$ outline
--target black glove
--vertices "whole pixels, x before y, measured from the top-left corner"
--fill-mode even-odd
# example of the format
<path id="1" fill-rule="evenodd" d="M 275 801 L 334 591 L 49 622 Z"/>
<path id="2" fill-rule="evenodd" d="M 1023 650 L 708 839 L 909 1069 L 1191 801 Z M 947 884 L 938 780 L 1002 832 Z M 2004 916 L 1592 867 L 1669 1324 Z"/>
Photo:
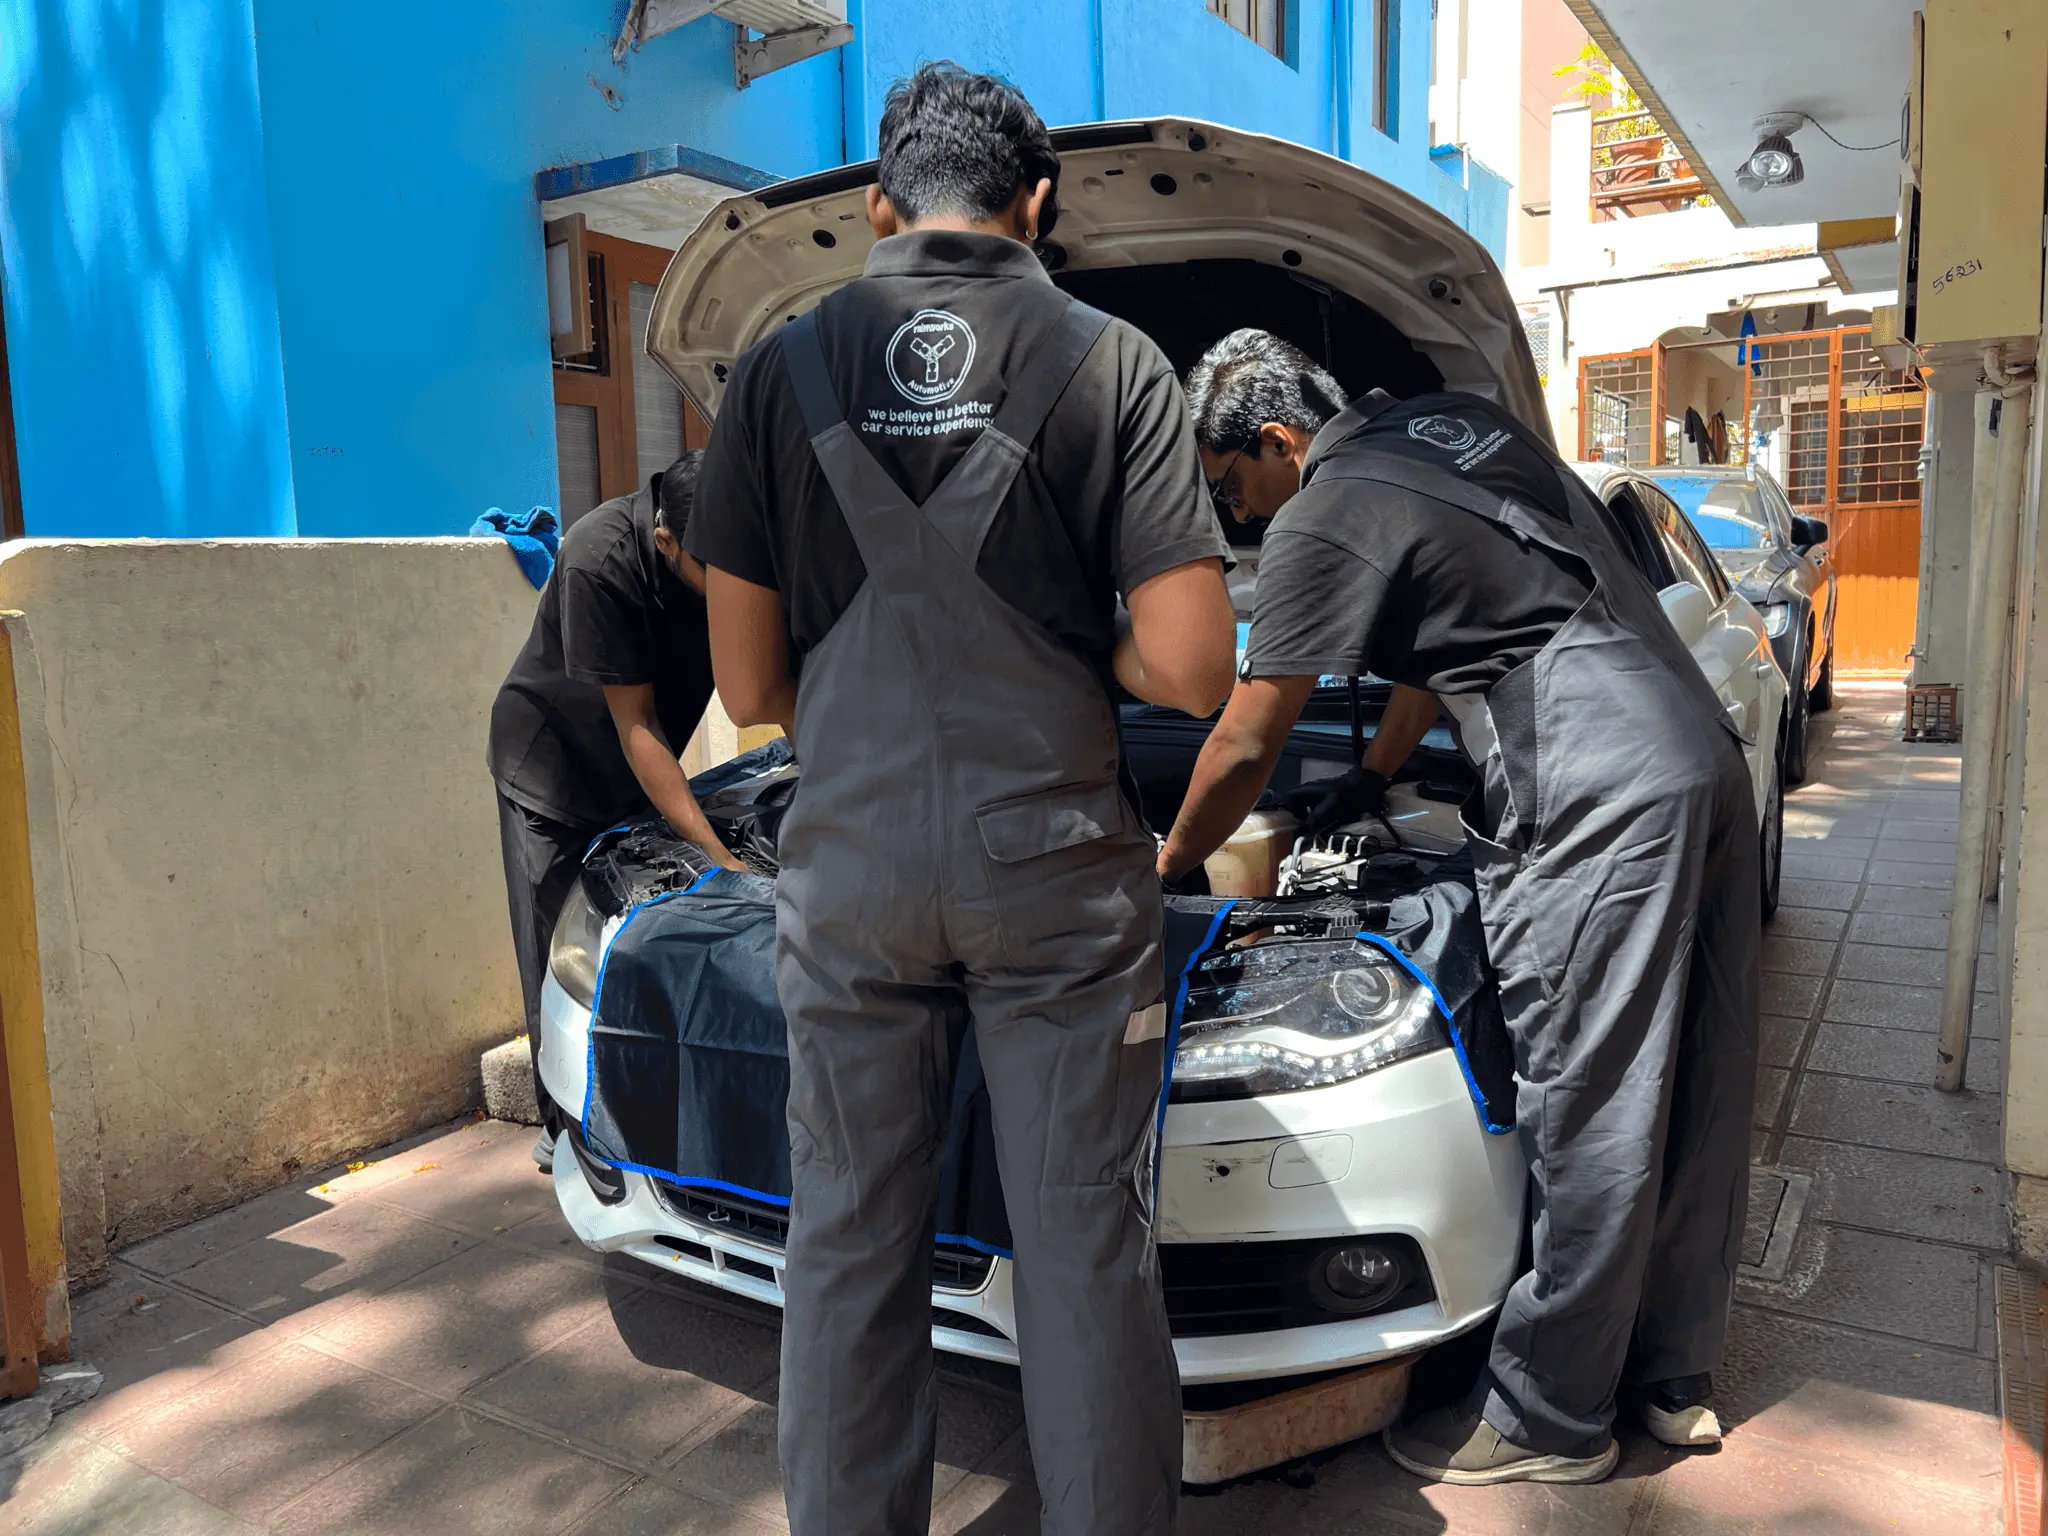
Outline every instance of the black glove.
<path id="1" fill-rule="evenodd" d="M 1165 893 L 1173 895 L 1199 897 L 1211 895 L 1206 867 L 1202 863 L 1196 865 L 1174 878 L 1161 877 L 1161 885 Z"/>
<path id="2" fill-rule="evenodd" d="M 1356 767 L 1338 776 L 1311 781 L 1280 797 L 1280 804 L 1301 821 L 1303 834 L 1311 837 L 1385 809 L 1389 778 L 1375 771 Z"/>

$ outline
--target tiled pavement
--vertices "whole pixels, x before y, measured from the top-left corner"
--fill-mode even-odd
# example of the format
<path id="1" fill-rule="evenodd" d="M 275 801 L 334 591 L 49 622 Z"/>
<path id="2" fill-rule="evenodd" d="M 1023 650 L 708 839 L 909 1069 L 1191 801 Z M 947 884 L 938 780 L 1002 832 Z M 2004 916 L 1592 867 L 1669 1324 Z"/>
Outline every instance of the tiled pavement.
<path id="1" fill-rule="evenodd" d="M 124 1252 L 107 1287 L 78 1301 L 78 1350 L 107 1372 L 106 1390 L 24 1455 L 0 1463 L 0 1529 L 43 1533 L 398 1532 L 766 1533 L 783 1528 L 772 1431 L 777 1339 L 771 1319 L 624 1261 L 602 1262 L 570 1240 L 527 1156 L 530 1133 L 481 1121 L 393 1150 L 355 1172 L 278 1192 Z M 1889 691 L 1854 692 L 1827 718 L 1814 780 L 1790 801 L 1784 910 L 1767 937 L 1765 1058 L 1754 1147 L 1759 1161 L 1812 1179 L 1783 1280 L 1743 1282 L 1720 1401 L 1734 1432 L 1718 1454 L 1677 1455 L 1631 1431 L 1619 1475 L 1595 1488 L 1421 1489 L 1368 1444 L 1347 1447 L 1291 1481 L 1272 1477 L 1183 1501 L 1184 1532 L 1383 1533 L 1991 1532 L 1998 1528 L 2001 1447 L 1994 1410 L 1989 1268 L 2006 1241 L 1998 1159 L 1998 1042 L 1976 1040 L 1967 1095 L 1944 1097 L 1929 1087 L 1956 803 L 1954 752 L 1898 745 Z M 934 1530 L 1004 1536 L 1037 1529 L 1014 1382 L 995 1372 L 945 1381 Z"/>

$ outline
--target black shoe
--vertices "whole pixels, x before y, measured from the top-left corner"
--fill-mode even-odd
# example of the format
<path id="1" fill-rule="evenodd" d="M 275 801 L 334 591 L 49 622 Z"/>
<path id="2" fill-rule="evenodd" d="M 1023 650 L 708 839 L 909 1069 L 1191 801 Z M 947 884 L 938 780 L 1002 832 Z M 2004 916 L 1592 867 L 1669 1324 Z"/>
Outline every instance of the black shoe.
<path id="1" fill-rule="evenodd" d="M 1645 1385 L 1642 1391 L 1642 1415 L 1646 1426 L 1657 1440 L 1673 1447 L 1693 1447 L 1719 1444 L 1724 1435 L 1716 1414 L 1708 1404 L 1712 1394 L 1711 1375 L 1705 1373 Z"/>

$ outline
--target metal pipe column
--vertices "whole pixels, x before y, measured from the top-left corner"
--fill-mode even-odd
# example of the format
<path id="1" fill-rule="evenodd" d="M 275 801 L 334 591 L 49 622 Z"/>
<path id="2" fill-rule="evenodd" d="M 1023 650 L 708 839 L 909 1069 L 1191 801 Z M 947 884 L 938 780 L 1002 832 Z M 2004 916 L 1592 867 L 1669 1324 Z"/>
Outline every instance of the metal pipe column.
<path id="1" fill-rule="evenodd" d="M 2024 490 L 2032 381 L 2010 381 L 1989 358 L 1986 372 L 1995 384 L 2004 384 L 1981 589 L 1973 619 L 1969 680 L 1965 691 L 1961 799 L 1935 1086 L 1950 1093 L 1961 1089 L 1966 1072 L 1987 867 L 1991 859 L 1987 830 L 2000 741 L 2001 698 L 2008 685 L 2010 640 L 2021 501 Z"/>

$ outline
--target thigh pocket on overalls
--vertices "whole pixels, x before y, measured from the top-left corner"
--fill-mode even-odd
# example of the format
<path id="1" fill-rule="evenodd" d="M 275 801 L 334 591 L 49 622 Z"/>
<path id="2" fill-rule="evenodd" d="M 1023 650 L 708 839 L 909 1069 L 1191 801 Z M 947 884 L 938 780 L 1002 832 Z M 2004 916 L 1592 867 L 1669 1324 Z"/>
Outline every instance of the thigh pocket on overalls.
<path id="1" fill-rule="evenodd" d="M 1139 875 L 1150 882 L 1148 849 L 1132 836 L 1122 794 L 1114 782 L 1063 786 L 986 806 L 975 812 L 987 859 L 990 893 L 1003 954 L 1009 966 L 1027 969 L 1062 967 L 1086 974 L 1129 941 L 1139 915 L 1133 903 Z"/>
<path id="2" fill-rule="evenodd" d="M 1121 793 L 1115 781 L 1064 785 L 980 807 L 975 814 L 986 852 L 997 864 L 1019 864 L 1049 853 L 1087 843 L 1124 830 L 1125 814 Z"/>

